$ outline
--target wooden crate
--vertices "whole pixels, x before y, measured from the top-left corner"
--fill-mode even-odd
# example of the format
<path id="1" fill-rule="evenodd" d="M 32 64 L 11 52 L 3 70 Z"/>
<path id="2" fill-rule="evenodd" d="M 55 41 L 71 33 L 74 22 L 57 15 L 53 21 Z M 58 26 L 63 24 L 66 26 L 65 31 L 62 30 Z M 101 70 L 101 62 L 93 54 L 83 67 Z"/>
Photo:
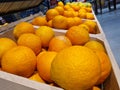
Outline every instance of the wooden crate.
<path id="1" fill-rule="evenodd" d="M 54 87 L 55 86 L 50 86 L 46 84 L 35 82 L 37 81 L 32 81 L 23 77 L 11 74 L 6 72 L 0 71 L 0 90 L 63 90 L 62 88 Z M 94 34 L 90 34 L 91 39 L 97 40 L 97 41 L 101 42 L 104 46 L 109 57 L 112 65 L 112 69 L 111 73 L 104 83 L 102 85 L 101 90 L 120 90 L 120 72 L 119 67 L 114 57 L 107 40 L 103 31 L 96 17 L 95 20 L 98 26 L 100 33 Z M 12 31 L 15 25 L 20 22 L 23 21 L 29 21 L 29 22 L 36 16 L 32 16 L 28 17 L 19 21 L 12 23 L 5 27 L 3 27 L 0 29 L 1 33 L 0 32 L 0 37 L 8 37 L 13 39 L 14 40 L 15 40 L 12 34 Z M 54 29 L 56 35 L 61 35 L 65 34 L 66 31 L 64 30 L 60 30 Z"/>

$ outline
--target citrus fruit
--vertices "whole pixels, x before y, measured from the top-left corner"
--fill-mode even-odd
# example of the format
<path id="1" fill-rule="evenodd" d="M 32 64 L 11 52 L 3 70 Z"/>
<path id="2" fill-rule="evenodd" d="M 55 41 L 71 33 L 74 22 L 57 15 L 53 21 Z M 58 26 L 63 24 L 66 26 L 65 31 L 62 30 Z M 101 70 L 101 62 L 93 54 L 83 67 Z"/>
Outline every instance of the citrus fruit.
<path id="1" fill-rule="evenodd" d="M 76 23 L 74 18 L 70 17 L 68 18 L 67 19 L 67 29 L 68 29 L 73 26 L 75 26 Z"/>
<path id="2" fill-rule="evenodd" d="M 40 53 L 37 57 L 37 68 L 38 72 L 42 79 L 50 83 L 50 82 L 54 82 L 51 80 L 50 74 L 51 64 L 54 58 L 57 54 L 56 52 L 51 51 L 48 51 L 44 52 L 42 54 Z"/>
<path id="3" fill-rule="evenodd" d="M 47 25 L 47 21 L 45 16 L 37 16 L 39 17 L 35 17 L 32 21 L 32 24 L 35 25 L 39 26 L 43 26 Z"/>
<path id="4" fill-rule="evenodd" d="M 101 74 L 100 78 L 97 83 L 97 85 L 103 83 L 110 74 L 111 70 L 111 64 L 108 56 L 105 52 L 101 51 L 95 51 L 95 52 L 99 59 L 101 64 Z"/>
<path id="5" fill-rule="evenodd" d="M 58 14 L 63 15 L 64 11 L 64 8 L 60 6 L 58 6 L 54 8 L 60 13 Z"/>
<path id="6" fill-rule="evenodd" d="M 93 50 L 105 51 L 105 49 L 103 45 L 101 45 L 103 44 L 98 41 L 94 40 L 91 40 L 89 41 L 84 45 L 87 47 Z"/>
<path id="7" fill-rule="evenodd" d="M 95 22 L 91 20 L 87 20 L 83 23 L 86 24 L 89 28 L 89 32 L 94 34 L 94 32 L 95 34 L 97 30 L 97 26 L 96 22 Z"/>
<path id="8" fill-rule="evenodd" d="M 80 24 L 79 27 L 86 29 L 88 31 L 89 31 L 89 27 L 88 26 L 84 24 Z"/>
<path id="9" fill-rule="evenodd" d="M 61 1 L 59 1 L 58 3 L 58 7 L 59 6 L 63 7 L 64 5 L 65 4 Z"/>
<path id="10" fill-rule="evenodd" d="M 39 82 L 44 83 L 46 82 L 40 77 L 41 76 L 37 73 L 39 72 L 36 72 L 31 76 L 28 78 L 31 80 Z"/>
<path id="11" fill-rule="evenodd" d="M 49 9 L 46 13 L 46 17 L 47 21 L 51 20 L 52 19 L 56 16 L 60 14 L 59 13 L 56 9 Z"/>
<path id="12" fill-rule="evenodd" d="M 86 19 L 94 20 L 92 19 L 94 19 L 94 15 L 91 13 L 86 13 Z"/>
<path id="13" fill-rule="evenodd" d="M 1 63 L 2 70 L 13 74 L 19 75 L 24 77 L 28 77 L 32 75 L 36 67 L 36 58 L 35 54 L 30 48 L 23 46 L 17 46 L 13 48 L 8 51 L 4 54 L 2 58 Z"/>
<path id="14" fill-rule="evenodd" d="M 71 41 L 65 36 L 54 36 L 56 37 L 52 38 L 49 44 L 49 49 L 47 50 L 59 52 L 61 50 L 67 47 L 72 46 Z"/>
<path id="15" fill-rule="evenodd" d="M 41 38 L 38 36 L 34 34 L 30 33 L 24 33 L 26 34 L 22 34 L 19 38 L 18 37 L 17 44 L 20 45 L 26 46 L 32 49 L 35 53 L 37 55 L 41 50 L 42 45 L 41 44 Z"/>
<path id="16" fill-rule="evenodd" d="M 88 31 L 83 28 L 81 28 L 78 26 L 74 26 L 70 28 L 69 28 L 65 35 L 69 38 L 73 45 L 82 45 L 86 43 L 87 41 L 88 43 L 89 37 L 90 39 Z"/>
<path id="17" fill-rule="evenodd" d="M 0 67 L 1 65 L 1 59 L 4 53 L 10 49 L 18 45 L 11 39 L 9 38 L 0 38 Z"/>
<path id="18" fill-rule="evenodd" d="M 99 87 L 95 86 L 94 85 L 92 90 L 101 90 Z"/>
<path id="19" fill-rule="evenodd" d="M 101 72 L 100 63 L 100 62 L 96 54 L 90 49 L 86 47 L 82 46 L 72 46 L 70 47 L 69 47 L 60 51 L 56 56 L 52 62 L 51 67 L 51 77 L 53 81 L 61 87 L 65 89 L 66 90 L 86 90 L 93 87 L 93 84 L 94 86 L 100 77 Z"/>
<path id="20" fill-rule="evenodd" d="M 48 47 L 49 45 L 49 41 L 53 38 L 55 34 L 52 28 L 51 28 L 47 26 L 43 26 L 39 27 L 37 30 L 36 28 L 35 34 L 39 36 L 41 38 L 42 46 L 43 47 Z"/>
<path id="21" fill-rule="evenodd" d="M 61 15 L 57 15 L 59 16 L 54 17 L 52 21 L 52 24 L 54 28 L 61 29 L 66 29 L 67 27 L 67 18 Z"/>
<path id="22" fill-rule="evenodd" d="M 80 18 L 86 19 L 86 12 L 79 12 L 78 15 Z"/>
<path id="23" fill-rule="evenodd" d="M 80 24 L 82 24 L 82 19 L 78 17 L 74 17 L 75 23 L 76 26 Z"/>
<path id="24" fill-rule="evenodd" d="M 63 16 L 68 17 L 74 17 L 74 13 L 71 11 L 64 11 L 64 12 Z"/>
<path id="25" fill-rule="evenodd" d="M 34 33 L 35 31 L 33 25 L 27 22 L 20 22 L 20 23 L 16 25 L 13 31 L 13 36 L 14 34 L 15 38 L 18 38 L 21 34 L 26 33 Z"/>
<path id="26" fill-rule="evenodd" d="M 52 27 L 53 27 L 52 24 L 52 20 L 49 20 L 47 24 L 47 26 Z"/>

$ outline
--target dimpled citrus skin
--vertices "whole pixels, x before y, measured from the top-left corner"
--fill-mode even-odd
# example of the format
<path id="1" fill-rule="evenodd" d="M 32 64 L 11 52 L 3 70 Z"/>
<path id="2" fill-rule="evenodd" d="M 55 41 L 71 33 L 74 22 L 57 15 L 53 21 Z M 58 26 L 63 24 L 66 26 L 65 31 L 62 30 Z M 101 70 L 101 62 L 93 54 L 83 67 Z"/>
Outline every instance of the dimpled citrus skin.
<path id="1" fill-rule="evenodd" d="M 70 47 L 65 49 L 59 52 L 53 61 L 51 67 L 51 77 L 53 81 L 66 90 L 85 90 L 91 88 L 92 88 L 92 86 L 96 84 L 97 80 L 100 78 L 101 70 L 100 66 L 100 62 L 98 58 L 94 52 L 90 49 L 83 46 L 72 46 Z"/>
<path id="2" fill-rule="evenodd" d="M 36 61 L 37 63 L 36 58 L 36 56 L 34 52 L 29 48 L 24 46 L 17 46 L 13 48 L 8 51 L 4 54 L 2 58 L 1 63 L 2 70 L 10 73 L 25 77 L 28 77 L 32 75 L 36 67 Z"/>

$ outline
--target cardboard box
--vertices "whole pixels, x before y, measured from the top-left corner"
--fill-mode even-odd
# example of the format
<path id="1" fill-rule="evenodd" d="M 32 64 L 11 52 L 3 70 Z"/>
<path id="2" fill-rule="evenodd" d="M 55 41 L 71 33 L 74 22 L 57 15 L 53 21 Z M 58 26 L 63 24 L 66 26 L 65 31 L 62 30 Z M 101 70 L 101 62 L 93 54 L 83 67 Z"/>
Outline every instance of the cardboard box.
<path id="1" fill-rule="evenodd" d="M 64 90 L 61 88 L 56 87 L 41 83 L 35 82 L 37 81 L 32 81 L 23 77 L 11 74 L 6 72 L 0 71 L 0 90 Z M 96 22 L 98 26 L 100 33 L 96 34 L 90 34 L 91 39 L 97 40 L 97 41 L 101 42 L 104 46 L 109 57 L 112 65 L 112 70 L 110 75 L 109 76 L 101 86 L 101 90 L 120 90 L 120 70 L 118 65 L 114 57 L 107 40 L 103 31 L 97 19 L 96 18 Z M 1 30 L 2 32 L 0 33 L 0 37 L 8 37 L 14 40 L 15 40 L 13 34 L 12 36 L 12 31 L 14 27 L 17 23 L 21 22 L 22 20 L 20 21 L 18 21 L 10 24 L 6 27 L 2 27 Z M 61 35 L 65 33 L 67 31 L 63 30 L 60 30 L 54 29 L 56 35 Z M 31 20 L 30 18 L 28 19 L 23 19 L 24 22 L 25 20 L 27 21 Z"/>

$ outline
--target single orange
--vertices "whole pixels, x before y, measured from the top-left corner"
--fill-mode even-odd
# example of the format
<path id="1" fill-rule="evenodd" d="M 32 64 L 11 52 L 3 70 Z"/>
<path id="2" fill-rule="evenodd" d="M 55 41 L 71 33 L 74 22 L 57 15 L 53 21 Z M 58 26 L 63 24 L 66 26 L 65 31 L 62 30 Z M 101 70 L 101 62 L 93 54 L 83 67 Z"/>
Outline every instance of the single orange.
<path id="1" fill-rule="evenodd" d="M 57 16 L 54 18 L 53 17 L 52 23 L 53 27 L 59 29 L 67 29 L 67 18 L 63 16 L 59 15 Z"/>
<path id="2" fill-rule="evenodd" d="M 63 16 L 68 17 L 74 17 L 73 11 L 64 11 L 64 12 Z"/>
<path id="3" fill-rule="evenodd" d="M 105 48 L 102 43 L 98 42 L 100 41 L 93 40 L 88 41 L 85 45 L 87 47 L 95 51 L 98 50 L 96 51 L 100 50 L 98 51 L 104 51 L 105 53 Z"/>
<path id="4" fill-rule="evenodd" d="M 89 27 L 86 25 L 82 23 L 83 24 L 78 25 L 78 26 L 87 30 L 88 31 L 89 31 Z"/>
<path id="5" fill-rule="evenodd" d="M 47 50 L 51 51 L 55 51 L 58 52 L 67 47 L 68 47 L 72 46 L 71 41 L 65 36 L 54 36 L 56 37 L 52 38 L 49 44 L 49 49 Z"/>
<path id="6" fill-rule="evenodd" d="M 51 77 L 53 81 L 61 87 L 66 90 L 89 90 L 87 89 L 94 87 L 92 86 L 96 84 L 96 83 L 100 77 L 101 71 L 100 62 L 96 54 L 90 49 L 86 47 L 82 46 L 73 46 L 69 47 L 65 49 L 64 49 L 59 52 L 58 53 L 52 62 L 51 67 Z"/>
<path id="7" fill-rule="evenodd" d="M 97 85 L 102 84 L 110 74 L 111 70 L 111 64 L 110 60 L 108 56 L 105 52 L 101 51 L 95 51 L 95 52 L 99 59 L 101 64 L 101 75 L 97 83 Z"/>
<path id="8" fill-rule="evenodd" d="M 59 13 L 56 9 L 49 9 L 46 13 L 46 17 L 47 21 L 51 20 L 52 19 L 56 16 L 60 14 Z"/>
<path id="9" fill-rule="evenodd" d="M 64 8 L 60 6 L 58 6 L 54 8 L 60 13 L 58 14 L 63 15 L 64 11 Z"/>
<path id="10" fill-rule="evenodd" d="M 78 25 L 83 23 L 82 19 L 78 17 L 74 17 L 76 27 L 77 25 L 78 27 Z"/>
<path id="11" fill-rule="evenodd" d="M 94 17 L 93 13 L 86 13 L 86 19 L 88 19 L 93 20 L 94 18 Z"/>
<path id="12" fill-rule="evenodd" d="M 67 18 L 67 29 L 69 29 L 71 27 L 76 25 L 75 19 L 71 17 Z"/>
<path id="13" fill-rule="evenodd" d="M 36 28 L 35 34 L 41 38 L 42 46 L 43 48 L 44 46 L 44 48 L 49 46 L 49 43 L 51 39 L 55 36 L 55 34 L 52 28 L 51 28 L 47 26 L 43 26 L 39 27 L 37 30 Z"/>
<path id="14" fill-rule="evenodd" d="M 35 17 L 32 21 L 33 26 L 34 25 L 41 26 L 47 25 L 47 21 L 45 16 L 37 16 L 39 17 Z"/>
<path id="15" fill-rule="evenodd" d="M 29 48 L 24 46 L 17 46 L 13 48 L 8 51 L 4 54 L 2 58 L 1 63 L 2 70 L 10 73 L 25 77 L 30 77 L 33 73 L 36 67 L 36 56 L 34 52 Z"/>
<path id="16" fill-rule="evenodd" d="M 89 41 L 90 37 L 89 36 L 89 32 L 83 28 L 81 28 L 78 26 L 74 26 L 70 28 L 69 28 L 65 35 L 69 38 L 73 45 L 83 45 L 87 42 Z"/>
<path id="17" fill-rule="evenodd" d="M 33 25 L 27 22 L 20 22 L 20 23 L 16 25 L 13 31 L 13 36 L 14 34 L 15 38 L 18 38 L 21 34 L 26 33 L 34 33 L 35 31 Z"/>
<path id="18" fill-rule="evenodd" d="M 47 82 L 50 82 L 48 83 L 53 82 L 51 79 L 50 74 L 51 64 L 54 58 L 57 54 L 56 52 L 51 51 L 47 51 L 45 52 L 41 53 L 43 54 L 40 53 L 37 57 L 37 69 L 39 74 L 41 78 Z"/>
<path id="19" fill-rule="evenodd" d="M 83 23 L 86 24 L 89 28 L 89 33 L 93 33 L 93 34 L 97 32 L 97 23 L 95 21 L 89 20 L 87 20 Z"/>
<path id="20" fill-rule="evenodd" d="M 52 24 L 52 20 L 49 20 L 47 24 L 47 26 L 52 27 L 53 27 Z"/>
<path id="21" fill-rule="evenodd" d="M 17 43 L 19 45 L 26 46 L 30 48 L 34 51 L 36 55 L 41 51 L 42 44 L 41 43 L 41 38 L 38 36 L 34 34 L 30 33 L 25 33 L 27 34 L 23 34 L 18 38 Z"/>
<path id="22" fill-rule="evenodd" d="M 35 81 L 43 83 L 45 83 L 45 82 L 40 76 L 38 72 L 36 72 L 31 76 L 30 75 L 29 79 Z"/>
<path id="23" fill-rule="evenodd" d="M 12 39 L 8 38 L 0 38 L 0 67 L 1 65 L 1 59 L 4 54 L 5 53 L 10 49 L 16 46 L 17 46 L 16 41 L 15 43 Z"/>

